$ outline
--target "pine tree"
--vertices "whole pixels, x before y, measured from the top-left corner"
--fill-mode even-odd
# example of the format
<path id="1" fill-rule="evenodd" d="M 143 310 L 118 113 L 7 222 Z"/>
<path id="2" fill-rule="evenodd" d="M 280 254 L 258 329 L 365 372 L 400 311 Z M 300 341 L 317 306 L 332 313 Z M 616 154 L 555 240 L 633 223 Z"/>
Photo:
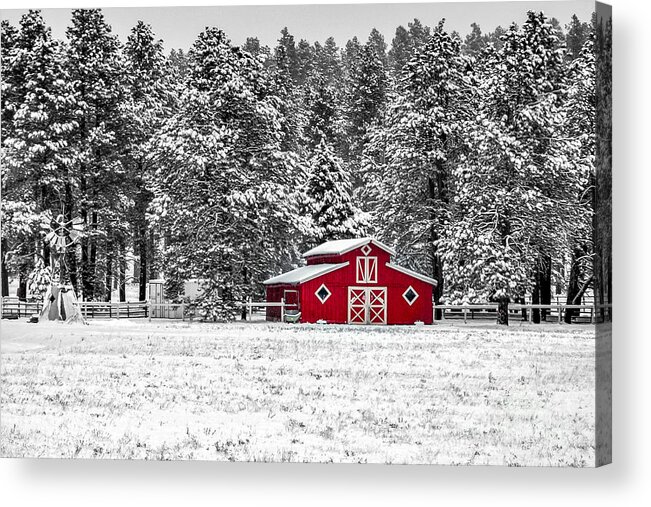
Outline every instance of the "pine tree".
<path id="1" fill-rule="evenodd" d="M 147 287 L 153 263 L 149 229 L 147 223 L 146 212 L 154 196 L 150 189 L 153 170 L 149 156 L 151 139 L 161 127 L 164 120 L 173 110 L 175 98 L 172 87 L 173 81 L 167 79 L 169 65 L 175 65 L 182 73 L 182 66 L 188 67 L 185 55 L 180 51 L 171 55 L 169 61 L 164 58 L 162 40 L 156 40 L 151 27 L 139 21 L 128 36 L 124 50 L 125 67 L 127 72 L 126 96 L 122 106 L 122 115 L 124 123 L 124 141 L 122 161 L 127 171 L 127 186 L 131 191 L 129 196 L 133 206 L 129 209 L 131 228 L 114 231 L 118 247 L 117 255 L 119 265 L 120 299 L 124 300 L 125 275 L 124 268 L 127 243 L 126 235 L 133 230 L 134 242 L 134 252 L 138 259 L 137 270 L 139 289 L 139 300 L 145 300 Z M 171 59 L 175 63 L 168 63 Z"/>
<path id="2" fill-rule="evenodd" d="M 298 44 L 296 50 L 298 70 L 297 81 L 297 86 L 304 86 L 314 67 L 314 49 L 306 39 L 301 39 Z"/>
<path id="3" fill-rule="evenodd" d="M 486 38 L 482 34 L 480 26 L 476 23 L 471 23 L 471 29 L 472 27 L 471 33 L 466 36 L 464 46 L 464 51 L 468 54 L 472 56 L 477 56 L 482 50 L 486 44 Z"/>
<path id="4" fill-rule="evenodd" d="M 341 127 L 340 111 L 338 106 L 339 100 L 335 86 L 327 82 L 326 78 L 315 72 L 309 79 L 305 94 L 305 148 L 311 155 L 323 139 L 330 146 L 337 146 L 342 142 L 343 134 Z"/>
<path id="5" fill-rule="evenodd" d="M 312 157 L 309 162 L 308 177 L 304 192 L 303 215 L 309 217 L 308 232 L 308 246 L 314 246 L 323 242 L 338 239 L 343 239 L 363 236 L 365 229 L 365 220 L 359 209 L 353 204 L 351 183 L 346 170 L 341 159 L 337 157 L 331 147 L 322 139 L 316 148 Z"/>
<path id="6" fill-rule="evenodd" d="M 295 42 L 293 35 L 291 35 L 285 26 L 281 31 L 281 37 L 278 41 L 278 45 L 276 51 L 276 59 L 278 60 L 279 56 L 278 55 L 279 51 L 282 51 L 285 64 L 291 78 L 294 83 L 298 82 L 299 78 L 299 65 Z"/>
<path id="7" fill-rule="evenodd" d="M 585 22 L 581 22 L 576 14 L 573 14 L 570 23 L 566 27 L 567 32 L 566 41 L 568 53 L 568 57 L 573 60 L 580 57 L 583 46 L 590 35 L 591 29 L 589 24 Z"/>
<path id="8" fill-rule="evenodd" d="M 451 189 L 450 175 L 460 140 L 460 124 L 472 110 L 472 91 L 469 76 L 469 60 L 461 54 L 460 40 L 446 33 L 441 22 L 428 41 L 404 67 L 399 90 L 392 98 L 384 123 L 386 127 L 375 128 L 364 157 L 364 179 L 367 185 L 365 200 L 374 211 L 374 216 L 380 237 L 391 244 L 397 244 L 399 260 L 414 268 L 430 273 L 439 282 L 435 296 L 439 301 L 445 288 L 442 263 L 437 244 L 447 220 Z"/>
<path id="9" fill-rule="evenodd" d="M 367 44 L 360 49 L 356 64 L 352 69 L 346 84 L 346 116 L 348 136 L 348 145 L 345 151 L 347 161 L 351 163 L 354 171 L 357 166 L 358 168 L 366 140 L 366 136 L 371 126 L 382 116 L 386 102 L 387 80 L 384 66 L 373 45 Z"/>
<path id="10" fill-rule="evenodd" d="M 123 180 L 125 173 L 119 158 L 123 129 L 121 103 L 124 94 L 122 65 L 119 42 L 99 9 L 73 9 L 71 26 L 67 29 L 67 71 L 78 101 L 74 119 L 77 126 L 72 133 L 76 153 L 75 168 L 79 178 L 78 199 L 74 200 L 72 192 L 67 193 L 70 199 L 66 207 L 69 211 L 78 210 L 87 232 L 81 242 L 80 274 L 82 281 L 81 289 L 84 299 L 109 298 L 111 289 L 106 282 L 113 267 L 111 257 L 114 247 L 113 224 L 124 218 L 120 210 L 124 201 Z"/>
<path id="11" fill-rule="evenodd" d="M 69 143 L 69 135 L 74 126 L 67 109 L 74 108 L 75 100 L 62 64 L 62 49 L 60 44 L 52 39 L 51 31 L 45 24 L 39 11 L 32 10 L 21 18 L 19 32 L 15 32 L 3 58 L 3 76 L 7 72 L 7 80 L 3 87 L 8 92 L 3 107 L 3 116 L 8 125 L 3 125 L 3 200 L 12 200 L 24 203 L 33 215 L 52 210 L 68 212 L 64 199 L 66 188 L 75 183 L 70 171 L 72 155 Z M 19 272 L 21 297 L 26 297 L 27 280 L 34 267 L 49 265 L 49 249 L 39 236 L 39 227 L 32 231 L 33 242 L 22 241 Z M 19 217 L 18 207 L 8 216 Z M 11 239 L 7 236 L 5 248 L 10 248 Z"/>
<path id="12" fill-rule="evenodd" d="M 322 47 L 318 42 L 315 43 L 314 64 L 315 71 L 325 79 L 329 83 L 335 84 L 341 81 L 342 73 L 342 69 L 340 52 L 333 37 L 328 37 Z"/>
<path id="13" fill-rule="evenodd" d="M 568 121 L 562 100 L 566 87 L 566 77 L 563 62 L 564 52 L 558 48 L 558 41 L 553 28 L 542 14 L 530 12 L 522 30 L 513 25 L 505 36 L 503 49 L 490 55 L 489 73 L 481 81 L 482 104 L 476 119 L 469 120 L 464 133 L 468 147 L 454 171 L 456 190 L 450 223 L 440 243 L 451 299 L 494 300 L 499 301 L 498 322 L 508 324 L 508 299 L 518 298 L 531 287 L 533 280 L 544 276 L 551 259 L 565 258 L 572 245 L 567 241 L 579 227 L 585 212 L 577 203 L 576 197 L 587 182 L 586 165 L 579 161 L 580 142 L 557 135 L 565 130 Z M 562 227 L 567 234 L 556 233 Z"/>
<path id="14" fill-rule="evenodd" d="M 596 24 L 595 57 L 596 117 L 595 147 L 596 159 L 593 192 L 593 202 L 594 216 L 593 220 L 594 272 L 595 302 L 599 305 L 612 304 L 612 19 L 599 18 Z M 602 319 L 612 320 L 612 308 L 608 310 L 601 306 L 599 313 Z"/>
<path id="15" fill-rule="evenodd" d="M 411 57 L 412 47 L 408 31 L 401 25 L 397 27 L 394 38 L 392 40 L 391 48 L 388 55 L 389 63 L 392 68 L 395 75 L 399 75 L 401 73 L 402 69 Z"/>
<path id="16" fill-rule="evenodd" d="M 428 40 L 431 35 L 431 30 L 429 26 L 423 25 L 419 19 L 415 18 L 412 22 L 408 23 L 408 29 L 410 41 L 410 45 L 412 49 L 412 54 L 414 50 L 419 49 L 426 44 Z"/>
<path id="17" fill-rule="evenodd" d="M 157 225 L 165 232 L 164 262 L 169 294 L 180 295 L 183 280 L 194 277 L 206 280 L 200 303 L 206 319 L 232 320 L 236 313 L 236 303 L 259 290 L 261 280 L 284 265 L 292 257 L 294 225 L 296 220 L 294 192 L 297 170 L 295 157 L 282 151 L 277 98 L 271 94 L 274 86 L 259 60 L 231 45 L 223 32 L 215 28 L 209 28 L 199 35 L 190 52 L 190 74 L 187 89 L 178 112 L 168 120 L 155 140 L 154 158 L 157 166 L 152 209 L 159 217 Z"/>
<path id="18" fill-rule="evenodd" d="M 368 38 L 367 45 L 372 48 L 380 60 L 386 72 L 388 68 L 387 45 L 382 34 L 375 28 L 373 28 L 370 33 Z"/>

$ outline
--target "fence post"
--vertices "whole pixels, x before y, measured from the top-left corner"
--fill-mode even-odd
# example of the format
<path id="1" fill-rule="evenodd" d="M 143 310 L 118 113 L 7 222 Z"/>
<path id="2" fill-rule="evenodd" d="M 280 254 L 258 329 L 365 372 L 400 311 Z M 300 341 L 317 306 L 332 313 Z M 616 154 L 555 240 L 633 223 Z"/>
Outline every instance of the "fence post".
<path id="1" fill-rule="evenodd" d="M 117 319 L 120 319 L 120 316 L 121 304 L 119 301 L 117 304 Z"/>
<path id="2" fill-rule="evenodd" d="M 595 314 L 594 307 L 590 307 L 590 320 L 591 324 L 594 324 L 595 322 L 594 316 Z"/>
<path id="3" fill-rule="evenodd" d="M 285 297 L 281 298 L 281 322 L 284 322 L 285 312 Z"/>
<path id="4" fill-rule="evenodd" d="M 181 307 L 182 321 L 186 320 L 185 319 L 185 303 L 181 303 Z"/>
<path id="5" fill-rule="evenodd" d="M 151 317 L 152 319 L 151 312 L 151 303 L 148 301 L 146 305 L 148 320 L 148 322 L 151 322 Z"/>
<path id="6" fill-rule="evenodd" d="M 563 306 L 562 305 L 558 305 L 558 323 L 561 324 L 562 322 L 562 310 Z"/>
<path id="7" fill-rule="evenodd" d="M 464 320 L 464 324 L 467 324 L 467 307 L 464 306 L 463 309 Z"/>
<path id="8" fill-rule="evenodd" d="M 250 296 L 247 298 L 248 305 L 246 308 L 246 315 L 247 319 L 244 320 L 247 320 L 252 321 L 252 309 L 251 304 L 252 300 Z"/>

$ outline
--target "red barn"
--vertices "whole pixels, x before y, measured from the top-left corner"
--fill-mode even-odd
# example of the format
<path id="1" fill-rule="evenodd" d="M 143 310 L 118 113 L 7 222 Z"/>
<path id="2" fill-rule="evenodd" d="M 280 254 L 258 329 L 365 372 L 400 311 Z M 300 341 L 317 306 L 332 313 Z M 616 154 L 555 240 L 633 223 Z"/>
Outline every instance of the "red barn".
<path id="1" fill-rule="evenodd" d="M 375 324 L 414 324 L 417 320 L 429 325 L 433 320 L 433 290 L 437 283 L 435 280 L 392 263 L 391 258 L 395 253 L 391 248 L 372 238 L 327 241 L 303 254 L 307 265 L 264 281 L 267 302 L 280 302 L 283 297 L 287 304 L 297 304 L 300 312 L 300 321 L 311 323 L 321 320 L 330 323 Z M 267 320 L 280 320 L 281 313 L 279 307 L 267 307 Z"/>

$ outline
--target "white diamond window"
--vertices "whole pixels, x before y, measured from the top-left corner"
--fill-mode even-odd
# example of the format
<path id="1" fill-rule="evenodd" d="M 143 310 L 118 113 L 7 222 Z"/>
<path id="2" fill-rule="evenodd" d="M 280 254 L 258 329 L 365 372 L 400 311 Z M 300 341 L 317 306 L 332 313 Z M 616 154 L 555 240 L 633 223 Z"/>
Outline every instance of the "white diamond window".
<path id="1" fill-rule="evenodd" d="M 419 296 L 419 294 L 412 288 L 414 287 L 409 286 L 406 291 L 401 295 L 410 306 L 414 303 Z"/>
<path id="2" fill-rule="evenodd" d="M 368 245 L 364 245 L 361 249 L 361 251 L 366 257 L 371 251 L 371 247 L 367 244 Z"/>
<path id="3" fill-rule="evenodd" d="M 329 297 L 331 296 L 331 292 L 328 289 L 323 283 L 317 290 L 315 293 L 316 297 L 319 299 L 322 304 L 326 302 Z"/>

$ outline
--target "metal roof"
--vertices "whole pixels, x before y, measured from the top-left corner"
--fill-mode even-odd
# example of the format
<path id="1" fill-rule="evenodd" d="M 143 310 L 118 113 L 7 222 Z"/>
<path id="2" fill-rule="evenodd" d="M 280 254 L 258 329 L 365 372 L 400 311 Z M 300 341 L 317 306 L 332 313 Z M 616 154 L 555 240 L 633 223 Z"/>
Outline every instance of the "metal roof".
<path id="1" fill-rule="evenodd" d="M 375 239 L 373 238 L 368 237 L 364 238 L 337 240 L 326 242 L 302 254 L 303 258 L 321 255 L 341 255 L 370 243 L 372 243 L 392 255 L 395 255 L 395 251 L 391 248 Z"/>
<path id="2" fill-rule="evenodd" d="M 427 283 L 437 286 L 439 284 L 436 280 L 398 265 L 390 263 L 386 263 L 386 266 L 400 272 L 413 277 Z"/>
<path id="3" fill-rule="evenodd" d="M 347 266 L 348 262 L 333 264 L 319 264 L 304 266 L 271 278 L 263 282 L 264 285 L 283 284 L 300 284 L 341 268 Z"/>

